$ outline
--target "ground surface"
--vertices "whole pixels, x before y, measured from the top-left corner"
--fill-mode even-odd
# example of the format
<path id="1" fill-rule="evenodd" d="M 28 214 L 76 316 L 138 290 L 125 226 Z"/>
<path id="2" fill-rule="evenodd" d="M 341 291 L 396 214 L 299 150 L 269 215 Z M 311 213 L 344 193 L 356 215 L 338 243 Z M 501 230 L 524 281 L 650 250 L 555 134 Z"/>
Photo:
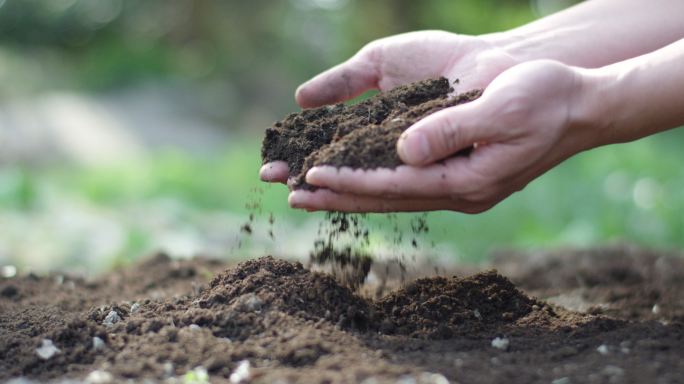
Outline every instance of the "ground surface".
<path id="1" fill-rule="evenodd" d="M 36 380 L 74 378 L 100 382 L 132 378 L 165 381 L 198 379 L 206 368 L 212 382 L 229 382 L 235 371 L 249 371 L 246 375 L 233 375 L 232 379 L 247 378 L 255 382 L 376 382 L 543 383 L 684 383 L 684 258 L 626 247 L 580 251 L 563 251 L 525 255 L 505 252 L 493 263 L 508 279 L 491 271 L 465 277 L 434 277 L 414 280 L 371 300 L 367 286 L 359 296 L 322 273 L 312 273 L 300 265 L 271 258 L 254 260 L 231 267 L 209 260 L 174 261 L 162 255 L 91 281 L 59 275 L 44 277 L 30 275 L 0 280 L 0 380 L 23 376 Z M 465 269 L 450 271 L 448 276 L 471 274 Z M 46 338 L 57 348 L 41 348 Z M 41 359 L 38 351 L 52 356 Z"/>

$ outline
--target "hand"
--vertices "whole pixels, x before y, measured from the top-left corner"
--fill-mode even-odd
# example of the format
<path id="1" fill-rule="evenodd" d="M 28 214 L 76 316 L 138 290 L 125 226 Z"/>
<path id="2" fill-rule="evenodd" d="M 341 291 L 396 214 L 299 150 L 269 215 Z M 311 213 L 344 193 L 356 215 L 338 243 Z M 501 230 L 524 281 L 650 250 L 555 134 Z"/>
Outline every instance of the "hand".
<path id="1" fill-rule="evenodd" d="M 500 73 L 520 62 L 487 37 L 478 37 L 461 35 L 440 31 L 423 31 L 398 35 L 373 41 L 367 45 L 347 61 L 320 74 L 299 87 L 295 96 L 298 103 L 302 108 L 310 108 L 343 101 L 357 96 L 370 89 L 388 90 L 404 84 L 435 77 L 443 76 L 453 80 L 459 78 L 459 83 L 453 85 L 457 93 L 479 88 L 484 88 Z M 288 175 L 287 163 L 278 161 L 264 165 L 259 172 L 262 180 L 272 182 L 286 182 Z"/>
<path id="2" fill-rule="evenodd" d="M 313 192 L 298 190 L 290 193 L 289 202 L 293 207 L 315 210 L 329 210 L 355 212 L 418 211 L 445 209 L 473 213 L 485 211 L 513 193 L 525 187 L 532 180 L 574 154 L 597 145 L 601 121 L 589 116 L 591 103 L 586 78 L 582 70 L 552 61 L 533 61 L 518 65 L 504 72 L 493 81 L 478 100 L 443 110 L 421 120 L 403 134 L 397 145 L 400 157 L 406 164 L 395 169 L 353 170 L 349 168 L 315 167 L 308 172 L 306 180 L 309 184 L 324 188 Z M 449 157 L 460 150 L 472 146 L 475 142 L 477 148 L 467 157 Z"/>

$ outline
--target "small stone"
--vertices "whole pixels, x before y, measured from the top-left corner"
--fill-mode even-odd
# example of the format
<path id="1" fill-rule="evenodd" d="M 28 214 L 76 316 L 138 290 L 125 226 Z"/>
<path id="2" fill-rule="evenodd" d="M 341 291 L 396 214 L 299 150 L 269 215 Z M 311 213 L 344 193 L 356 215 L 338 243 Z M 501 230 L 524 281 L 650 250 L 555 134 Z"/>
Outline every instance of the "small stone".
<path id="1" fill-rule="evenodd" d="M 607 365 L 602 371 L 603 374 L 609 376 L 620 376 L 624 374 L 624 370 L 622 368 L 612 365 Z"/>
<path id="2" fill-rule="evenodd" d="M 85 380 L 85 383 L 90 384 L 104 384 L 113 383 L 114 379 L 112 374 L 106 371 L 100 370 L 96 370 L 89 373 Z"/>
<path id="3" fill-rule="evenodd" d="M 104 349 L 106 345 L 104 341 L 104 340 L 99 337 L 96 336 L 92 338 L 92 346 L 94 350 L 99 350 Z"/>
<path id="4" fill-rule="evenodd" d="M 230 383 L 234 384 L 238 384 L 246 382 L 251 378 L 251 368 L 249 360 L 243 360 L 238 363 L 237 368 L 231 374 L 229 378 Z"/>
<path id="5" fill-rule="evenodd" d="M 567 377 L 561 377 L 563 378 L 559 378 L 552 381 L 551 384 L 571 384 L 571 380 Z"/>
<path id="6" fill-rule="evenodd" d="M 477 319 L 482 320 L 482 316 L 480 312 L 478 311 L 480 310 L 475 309 L 473 312 L 474 315 Z"/>
<path id="7" fill-rule="evenodd" d="M 630 353 L 631 349 L 630 349 L 632 344 L 631 341 L 627 340 L 620 343 L 620 350 L 623 354 L 627 354 Z"/>
<path id="8" fill-rule="evenodd" d="M 449 384 L 449 380 L 444 376 L 442 374 L 436 373 L 431 373 L 427 372 L 422 374 L 421 373 L 420 380 L 421 383 L 430 384 Z"/>
<path id="9" fill-rule="evenodd" d="M 654 315 L 658 315 L 660 312 L 661 311 L 659 306 L 658 304 L 654 304 L 652 308 L 652 312 Z"/>
<path id="10" fill-rule="evenodd" d="M 137 313 L 140 309 L 141 308 L 140 304 L 136 302 L 131 305 L 130 312 L 132 314 Z"/>
<path id="11" fill-rule="evenodd" d="M 603 344 L 598 347 L 597 347 L 596 351 L 603 355 L 605 355 L 609 354 L 609 349 L 607 345 Z"/>
<path id="12" fill-rule="evenodd" d="M 197 331 L 201 329 L 201 327 L 199 325 L 195 324 L 191 324 L 187 327 L 192 331 Z"/>
<path id="13" fill-rule="evenodd" d="M 396 384 L 417 384 L 417 381 L 413 376 L 409 375 L 405 375 L 401 376 L 397 379 Z"/>
<path id="14" fill-rule="evenodd" d="M 52 340 L 48 339 L 43 339 L 40 347 L 35 350 L 37 354 L 40 358 L 44 360 L 48 360 L 56 354 L 61 351 L 53 344 Z"/>
<path id="15" fill-rule="evenodd" d="M 168 361 L 164 363 L 162 367 L 164 374 L 166 377 L 170 377 L 174 375 L 174 366 L 172 362 L 171 362 Z"/>
<path id="16" fill-rule="evenodd" d="M 377 378 L 371 377 L 369 377 L 360 382 L 360 384 L 378 384 L 380 383 Z"/>
<path id="17" fill-rule="evenodd" d="M 252 294 L 248 296 L 244 302 L 244 306 L 247 310 L 252 311 L 257 311 L 261 309 L 263 305 L 263 301 L 254 294 Z"/>
<path id="18" fill-rule="evenodd" d="M 106 326 L 111 326 L 116 323 L 122 320 L 121 319 L 121 318 L 117 312 L 113 310 L 111 310 L 105 318 L 102 324 Z"/>
<path id="19" fill-rule="evenodd" d="M 509 340 L 510 339 L 497 337 L 491 341 L 491 346 L 498 349 L 503 350 L 507 350 L 510 344 Z"/>
<path id="20" fill-rule="evenodd" d="M 209 384 L 209 376 L 207 370 L 203 366 L 199 366 L 188 372 L 183 376 L 182 383 L 187 384 Z"/>

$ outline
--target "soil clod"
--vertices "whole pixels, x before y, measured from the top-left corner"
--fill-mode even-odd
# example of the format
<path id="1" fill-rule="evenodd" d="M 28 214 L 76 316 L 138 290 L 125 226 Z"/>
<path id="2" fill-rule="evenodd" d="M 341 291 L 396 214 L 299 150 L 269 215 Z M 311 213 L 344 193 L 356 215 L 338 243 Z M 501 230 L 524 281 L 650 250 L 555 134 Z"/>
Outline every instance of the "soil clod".
<path id="1" fill-rule="evenodd" d="M 299 113 L 293 113 L 266 130 L 262 146 L 262 162 L 284 161 L 288 163 L 289 172 L 294 181 L 293 188 L 315 189 L 304 181 L 305 173 L 313 166 L 326 165 L 364 169 L 387 168 L 395 168 L 403 163 L 396 152 L 396 144 L 402 132 L 424 117 L 443 109 L 474 100 L 481 95 L 481 90 L 475 90 L 452 97 L 448 95 L 453 91 L 446 77 L 422 81 L 398 87 L 390 91 L 378 94 L 357 104 L 351 105 L 340 104 L 305 110 Z"/>

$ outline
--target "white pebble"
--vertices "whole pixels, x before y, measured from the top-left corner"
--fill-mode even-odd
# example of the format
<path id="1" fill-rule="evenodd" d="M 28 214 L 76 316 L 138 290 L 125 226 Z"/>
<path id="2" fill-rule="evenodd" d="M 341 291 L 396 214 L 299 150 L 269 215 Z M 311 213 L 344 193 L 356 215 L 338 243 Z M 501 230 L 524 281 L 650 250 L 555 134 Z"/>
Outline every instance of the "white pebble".
<path id="1" fill-rule="evenodd" d="M 509 340 L 510 339 L 497 337 L 491 341 L 491 346 L 495 348 L 503 350 L 507 350 L 510 344 Z"/>
<path id="2" fill-rule="evenodd" d="M 182 383 L 193 384 L 209 384 L 209 376 L 207 370 L 203 366 L 198 366 L 192 370 L 187 372 L 183 377 Z"/>
<path id="3" fill-rule="evenodd" d="M 114 379 L 112 374 L 106 371 L 100 370 L 96 370 L 89 373 L 85 380 L 86 384 L 104 384 L 113 383 Z"/>
<path id="4" fill-rule="evenodd" d="M 612 365 L 607 365 L 602 371 L 603 374 L 609 376 L 620 376 L 624 374 L 624 370 L 622 368 Z"/>
<path id="5" fill-rule="evenodd" d="M 567 377 L 561 377 L 563 378 L 559 378 L 552 381 L 551 384 L 571 384 L 571 382 L 569 378 Z"/>
<path id="6" fill-rule="evenodd" d="M 48 360 L 56 354 L 61 351 L 53 344 L 52 340 L 48 339 L 43 339 L 40 347 L 35 350 L 37 354 L 40 358 L 44 360 Z"/>
<path id="7" fill-rule="evenodd" d="M 170 377 L 174 375 L 174 364 L 171 362 L 168 361 L 163 364 L 163 368 L 164 374 L 165 376 Z"/>
<path id="8" fill-rule="evenodd" d="M 444 376 L 442 374 L 425 372 L 426 373 L 421 374 L 420 378 L 420 382 L 422 383 L 429 384 L 449 384 L 449 380 Z"/>
<path id="9" fill-rule="evenodd" d="M 113 310 L 111 310 L 108 314 L 103 321 L 103 325 L 107 326 L 111 326 L 121 320 L 121 318 L 117 312 Z"/>
<path id="10" fill-rule="evenodd" d="M 94 350 L 100 350 L 105 348 L 105 344 L 104 340 L 99 337 L 96 336 L 92 338 L 92 346 Z"/>
<path id="11" fill-rule="evenodd" d="M 654 315 L 658 315 L 660 312 L 660 308 L 658 304 L 654 304 L 652 308 L 652 312 Z"/>
<path id="12" fill-rule="evenodd" d="M 597 347 L 596 351 L 603 355 L 607 355 L 609 353 L 609 349 L 607 345 L 603 344 L 598 347 Z"/>
<path id="13" fill-rule="evenodd" d="M 379 384 L 379 382 L 376 378 L 372 377 L 369 377 L 360 382 L 360 384 Z"/>
<path id="14" fill-rule="evenodd" d="M 262 300 L 254 294 L 250 294 L 246 299 L 244 303 L 245 308 L 250 311 L 256 311 L 260 310 L 263 305 L 264 304 Z"/>
<path id="15" fill-rule="evenodd" d="M 140 309 L 141 308 L 140 304 L 136 302 L 131 305 L 130 312 L 132 314 L 137 313 Z"/>
<path id="16" fill-rule="evenodd" d="M 417 384 L 417 381 L 413 376 L 409 375 L 403 375 L 397 379 L 396 384 Z"/>
<path id="17" fill-rule="evenodd" d="M 197 331 L 201 329 L 201 327 L 199 325 L 195 324 L 191 324 L 187 327 L 192 331 Z"/>
<path id="18" fill-rule="evenodd" d="M 247 381 L 251 378 L 251 374 L 250 370 L 251 370 L 250 362 L 247 360 L 243 360 L 239 362 L 237 367 L 230 376 L 229 379 L 232 384 L 238 384 L 243 383 Z"/>

